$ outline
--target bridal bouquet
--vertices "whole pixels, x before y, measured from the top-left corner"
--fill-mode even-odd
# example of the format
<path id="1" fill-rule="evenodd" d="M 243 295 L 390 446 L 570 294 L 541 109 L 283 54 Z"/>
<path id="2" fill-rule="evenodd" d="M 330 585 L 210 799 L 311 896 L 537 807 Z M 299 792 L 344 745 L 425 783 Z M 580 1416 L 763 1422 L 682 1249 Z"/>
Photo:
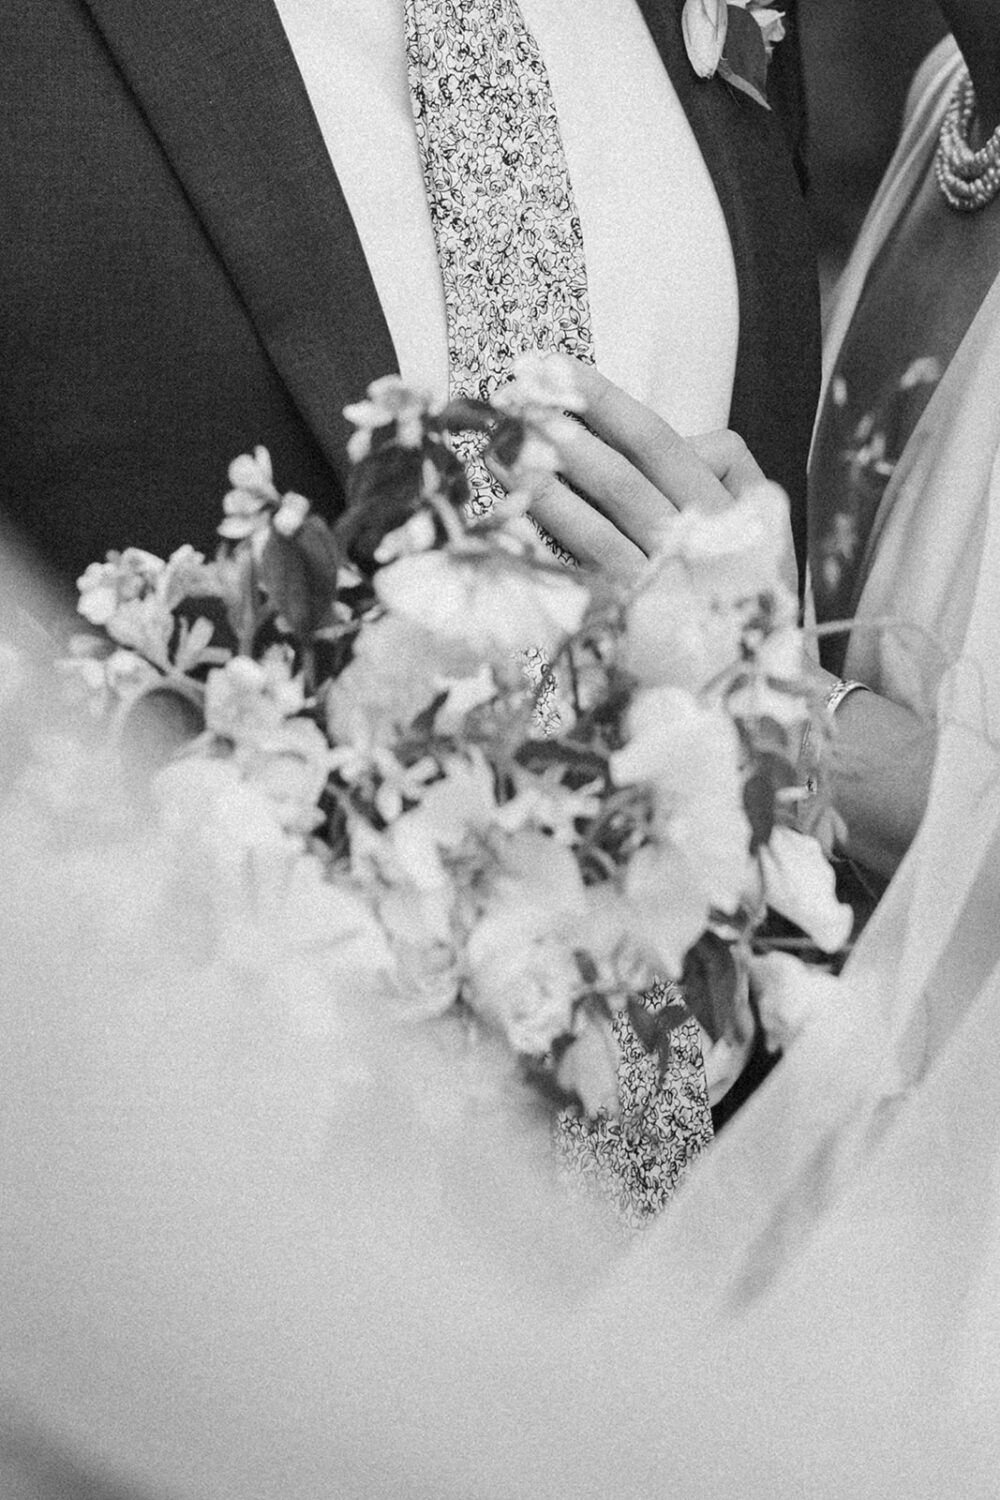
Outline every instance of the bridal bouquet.
<path id="1" fill-rule="evenodd" d="M 74 640 L 67 668 L 95 706 L 125 730 L 155 703 L 187 726 L 183 741 L 152 781 L 164 835 L 210 868 L 216 954 L 274 976 L 295 974 L 294 955 L 324 956 L 327 985 L 355 985 L 393 1022 L 450 1023 L 472 1038 L 491 1038 L 549 1099 L 594 1113 L 618 1109 L 612 1017 L 626 1009 L 645 1046 L 666 1062 L 672 1030 L 692 1012 L 715 1038 L 733 1021 L 769 906 L 786 916 L 819 949 L 833 952 L 846 940 L 850 914 L 836 902 L 827 854 L 833 825 L 820 791 L 805 816 L 795 766 L 805 723 L 817 712 L 803 684 L 795 602 L 780 580 L 774 511 L 785 500 L 766 485 L 723 515 L 678 514 L 641 586 L 614 598 L 556 558 L 525 517 L 534 482 L 557 464 L 553 435 L 579 402 L 562 365 L 529 357 L 493 404 L 464 400 L 437 407 L 394 377 L 377 382 L 347 414 L 355 426 L 348 508 L 332 528 L 299 495 L 278 490 L 265 449 L 234 460 L 214 559 L 184 546 L 165 561 L 133 548 L 91 565 L 80 580 L 79 610 L 97 631 Z M 474 434 L 514 477 L 516 491 L 484 515 L 469 515 L 470 480 L 453 447 L 457 434 Z M 637 999 L 658 977 L 680 981 L 682 999 L 652 1010 Z"/>

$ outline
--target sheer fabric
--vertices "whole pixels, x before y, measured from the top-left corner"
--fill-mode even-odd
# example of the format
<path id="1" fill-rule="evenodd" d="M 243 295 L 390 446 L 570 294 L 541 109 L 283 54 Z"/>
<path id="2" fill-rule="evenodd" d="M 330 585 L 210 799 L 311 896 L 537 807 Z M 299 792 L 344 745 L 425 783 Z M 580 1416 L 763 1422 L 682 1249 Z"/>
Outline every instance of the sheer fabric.
<path id="1" fill-rule="evenodd" d="M 55 1452 L 139 1495 L 220 1500 L 396 1496 L 596 1496 L 902 1497 L 995 1495 L 1000 1387 L 1000 930 L 1000 761 L 990 733 L 1000 550 L 994 482 L 996 416 L 986 398 L 985 366 L 1000 312 L 994 296 L 961 352 L 964 382 L 942 383 L 954 422 L 923 448 L 895 489 L 917 511 L 947 492 L 949 521 L 980 545 L 960 628 L 949 637 L 938 763 L 926 822 L 828 1006 L 703 1160 L 668 1215 L 627 1251 L 564 1203 L 546 1173 L 547 1136 L 487 1089 L 473 1110 L 455 1111 L 455 1061 L 421 1042 L 371 1034 L 365 998 L 345 973 L 336 1006 L 319 1003 L 306 968 L 276 996 L 260 993 L 249 976 L 199 969 L 164 918 L 166 893 L 141 828 L 76 843 L 59 819 L 36 816 L 24 798 L 4 811 L 5 898 L 0 910 L 2 1158 L 0 1162 L 0 1387 L 19 1453 Z M 979 499 L 961 490 L 960 433 Z M 870 572 L 872 599 L 884 562 L 875 554 Z M 934 101 L 913 117 L 932 130 Z M 903 512 L 885 516 L 887 546 Z M 879 670 L 904 670 L 886 649 Z"/>

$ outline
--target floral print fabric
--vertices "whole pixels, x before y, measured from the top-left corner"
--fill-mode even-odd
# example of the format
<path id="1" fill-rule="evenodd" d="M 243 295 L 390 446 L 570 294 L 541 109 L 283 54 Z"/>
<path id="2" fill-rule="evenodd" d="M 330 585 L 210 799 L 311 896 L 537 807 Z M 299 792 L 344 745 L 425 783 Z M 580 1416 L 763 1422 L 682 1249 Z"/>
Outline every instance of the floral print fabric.
<path id="1" fill-rule="evenodd" d="M 450 395 L 487 399 L 509 380 L 514 357 L 527 351 L 559 351 L 592 362 L 593 344 L 583 238 L 547 70 L 516 0 L 404 0 L 407 59 L 416 132 L 443 283 L 448 328 Z M 594 1188 L 609 1200 L 628 1227 L 644 1225 L 667 1201 L 713 1133 L 697 1028 L 692 1022 L 676 1032 L 673 1058 L 662 1081 L 626 1018 L 619 1018 L 621 1120 L 590 1123 L 567 1111 L 557 1123 L 557 1151 L 565 1176 L 584 1192 Z M 469 470 L 475 512 L 490 510 L 498 493 L 487 470 L 475 459 L 475 439 L 455 447 Z M 559 721 L 547 699 L 540 705 L 540 724 Z M 527 665 L 542 676 L 542 658 Z"/>
<path id="2" fill-rule="evenodd" d="M 405 0 L 407 55 L 416 132 L 443 281 L 448 329 L 451 394 L 486 399 L 509 379 L 514 357 L 529 350 L 558 351 L 591 360 L 593 344 L 582 232 L 545 65 L 516 0 Z M 486 470 L 473 465 L 474 509 L 485 510 L 493 504 L 494 489 Z"/>
<path id="3" fill-rule="evenodd" d="M 714 1138 L 698 1026 L 690 1019 L 672 1034 L 672 1057 L 661 1080 L 655 1059 L 647 1053 L 624 1013 L 618 1014 L 613 1025 L 620 1052 L 618 1076 L 620 1119 L 587 1119 L 574 1110 L 563 1110 L 555 1123 L 558 1170 L 572 1192 L 598 1200 L 610 1208 L 621 1228 L 627 1232 L 647 1227 L 683 1182 L 695 1160 Z M 647 1005 L 659 1007 L 665 1000 L 662 986 L 642 998 Z"/>

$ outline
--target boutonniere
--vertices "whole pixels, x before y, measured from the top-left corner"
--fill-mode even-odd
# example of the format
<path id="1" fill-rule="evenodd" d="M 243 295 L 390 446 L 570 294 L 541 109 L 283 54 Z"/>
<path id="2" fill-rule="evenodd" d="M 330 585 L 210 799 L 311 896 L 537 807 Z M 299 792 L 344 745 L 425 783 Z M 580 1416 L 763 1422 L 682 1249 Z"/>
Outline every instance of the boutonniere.
<path id="1" fill-rule="evenodd" d="M 709 78 L 717 73 L 734 87 L 747 94 L 765 108 L 769 108 L 765 95 L 768 64 L 774 45 L 785 36 L 783 13 L 757 0 L 685 0 L 682 25 L 687 54 L 698 77 Z"/>

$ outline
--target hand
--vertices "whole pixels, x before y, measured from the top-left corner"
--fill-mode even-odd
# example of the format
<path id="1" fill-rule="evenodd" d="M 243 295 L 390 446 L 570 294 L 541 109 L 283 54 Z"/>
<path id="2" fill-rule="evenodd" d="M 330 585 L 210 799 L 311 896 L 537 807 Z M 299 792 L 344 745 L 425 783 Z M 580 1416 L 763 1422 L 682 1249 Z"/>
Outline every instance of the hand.
<path id="1" fill-rule="evenodd" d="M 559 477 L 553 476 L 535 492 L 530 511 L 537 522 L 587 569 L 598 572 L 616 584 L 628 586 L 637 581 L 661 537 L 665 518 L 691 506 L 707 511 L 725 508 L 765 477 L 744 443 L 734 432 L 721 431 L 685 441 L 665 421 L 589 366 L 572 360 L 574 379 L 586 404 L 582 413 L 586 424 L 560 422 L 551 436 L 559 454 Z M 795 564 L 789 525 L 786 538 L 791 588 L 795 588 Z M 497 478 L 504 483 L 504 471 L 490 465 Z"/>

